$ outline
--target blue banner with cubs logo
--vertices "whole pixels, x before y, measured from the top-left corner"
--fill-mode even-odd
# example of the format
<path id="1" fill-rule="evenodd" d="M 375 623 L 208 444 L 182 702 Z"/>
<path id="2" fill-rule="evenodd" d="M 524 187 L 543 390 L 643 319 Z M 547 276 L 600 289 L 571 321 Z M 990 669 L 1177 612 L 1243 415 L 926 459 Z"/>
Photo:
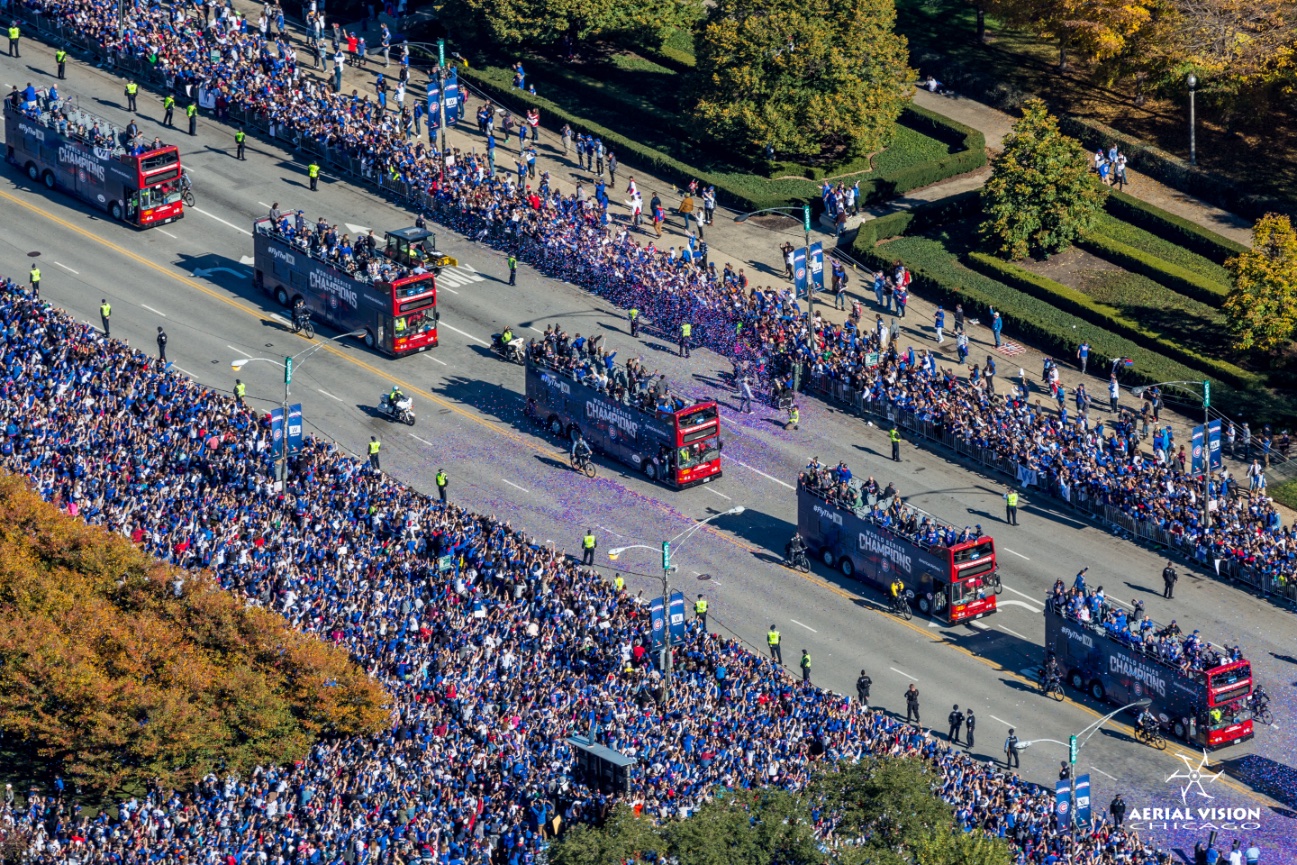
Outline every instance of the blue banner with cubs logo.
<path id="1" fill-rule="evenodd" d="M 660 652 L 665 648 L 666 632 L 666 617 L 663 601 L 659 596 L 650 600 L 651 642 L 651 649 L 655 652 Z"/>
<path id="2" fill-rule="evenodd" d="M 1193 428 L 1191 433 L 1192 471 L 1202 471 L 1204 463 L 1204 427 L 1198 426 Z"/>
<path id="3" fill-rule="evenodd" d="M 793 256 L 793 267 L 794 275 L 795 295 L 800 296 L 806 293 L 808 280 L 807 268 L 808 264 L 807 260 L 806 251 L 803 247 L 794 251 Z"/>
<path id="4" fill-rule="evenodd" d="M 1061 780 L 1056 783 L 1056 794 L 1055 807 L 1057 819 L 1060 824 L 1067 825 L 1071 822 L 1072 817 L 1070 787 L 1070 782 L 1066 780 Z"/>

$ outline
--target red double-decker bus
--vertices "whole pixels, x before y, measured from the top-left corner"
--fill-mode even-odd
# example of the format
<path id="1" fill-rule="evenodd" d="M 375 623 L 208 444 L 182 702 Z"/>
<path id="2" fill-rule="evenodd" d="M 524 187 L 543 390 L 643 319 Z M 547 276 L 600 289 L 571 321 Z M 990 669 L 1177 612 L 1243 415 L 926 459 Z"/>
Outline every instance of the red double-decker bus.
<path id="1" fill-rule="evenodd" d="M 126 133 L 64 98 L 52 100 L 47 91 L 29 88 L 12 92 L 4 103 L 5 131 L 7 160 L 23 169 L 32 181 L 43 183 L 48 188 L 62 190 L 128 224 L 146 228 L 173 222 L 184 216 L 180 184 L 182 170 L 178 148 L 172 145 L 140 143 L 126 140 Z"/>
<path id="2" fill-rule="evenodd" d="M 866 500 L 857 481 L 820 488 L 804 475 L 798 482 L 798 529 L 811 553 L 829 567 L 837 567 L 844 576 L 861 580 L 885 592 L 898 576 L 912 596 L 910 603 L 922 613 L 944 622 L 955 623 L 989 616 L 997 611 L 996 594 L 1002 591 L 994 545 L 991 536 L 959 538 L 960 533 L 896 499 L 871 502 Z"/>
<path id="3" fill-rule="evenodd" d="M 546 424 L 554 434 L 573 437 L 580 432 L 595 450 L 643 473 L 647 478 L 679 489 L 710 482 L 722 476 L 719 408 L 714 401 L 707 400 L 690 403 L 675 399 L 646 409 L 632 401 L 619 400 L 556 367 L 540 361 L 529 350 L 525 375 L 526 411 L 530 417 Z"/>
<path id="4" fill-rule="evenodd" d="M 435 271 L 456 261 L 435 251 L 435 237 L 426 229 L 408 228 L 386 232 L 386 244 L 367 261 L 358 258 L 346 263 L 328 259 L 307 232 L 299 232 L 287 217 L 278 226 L 268 216 L 253 220 L 255 284 L 284 306 L 293 307 L 299 299 L 315 319 L 341 331 L 362 331 L 366 346 L 395 357 L 423 351 L 439 344 Z"/>

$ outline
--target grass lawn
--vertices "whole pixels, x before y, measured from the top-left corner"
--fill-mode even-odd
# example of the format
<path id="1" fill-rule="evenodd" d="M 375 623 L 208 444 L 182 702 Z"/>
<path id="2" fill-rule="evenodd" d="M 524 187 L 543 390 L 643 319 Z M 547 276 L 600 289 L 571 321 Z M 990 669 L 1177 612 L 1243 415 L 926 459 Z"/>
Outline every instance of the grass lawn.
<path id="1" fill-rule="evenodd" d="M 1098 233 L 1141 250 L 1227 287 L 1232 283 L 1229 273 L 1224 267 L 1183 247 L 1155 235 L 1143 229 L 1119 219 L 1106 212 L 1100 215 L 1097 229 Z"/>
<path id="2" fill-rule="evenodd" d="M 1119 310 L 1123 316 L 1166 338 L 1186 346 L 1203 355 L 1238 361 L 1232 354 L 1224 324 L 1224 316 L 1220 311 L 1170 290 L 1145 276 L 1121 270 L 1080 269 L 1069 278 L 1052 275 L 1058 281 L 1082 291 L 1097 301 Z"/>

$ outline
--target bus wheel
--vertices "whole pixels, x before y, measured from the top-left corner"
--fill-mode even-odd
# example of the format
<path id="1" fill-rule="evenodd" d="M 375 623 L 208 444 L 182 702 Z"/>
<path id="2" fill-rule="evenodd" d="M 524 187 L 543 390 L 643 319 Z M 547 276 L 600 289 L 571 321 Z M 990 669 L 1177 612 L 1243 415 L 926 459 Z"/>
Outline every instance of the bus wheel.
<path id="1" fill-rule="evenodd" d="M 366 329 L 363 339 L 363 341 L 366 347 L 372 349 L 376 347 L 376 339 L 372 330 Z"/>
<path id="2" fill-rule="evenodd" d="M 547 422 L 548 427 L 550 431 L 554 436 L 559 437 L 563 435 L 563 427 L 559 418 L 555 415 L 551 415 Z"/>
<path id="3" fill-rule="evenodd" d="M 925 615 L 929 615 L 932 609 L 932 605 L 930 599 L 925 596 L 918 598 L 917 605 L 920 612 Z"/>
<path id="4" fill-rule="evenodd" d="M 52 171 L 47 170 L 42 173 L 41 179 L 47 189 L 54 190 L 56 183 L 55 177 Z"/>
<path id="5" fill-rule="evenodd" d="M 645 462 L 644 472 L 648 480 L 655 482 L 658 480 L 658 470 L 656 464 L 650 460 Z"/>
<path id="6" fill-rule="evenodd" d="M 29 178 L 34 182 L 40 180 L 40 172 L 37 166 L 34 162 L 28 162 L 25 166 L 25 170 Z"/>
<path id="7" fill-rule="evenodd" d="M 1178 720 L 1173 723 L 1172 729 L 1174 736 L 1182 741 L 1187 741 L 1187 730 L 1183 722 Z"/>
<path id="8" fill-rule="evenodd" d="M 1101 681 L 1096 679 L 1090 683 L 1089 692 L 1092 697 L 1098 701 L 1103 701 L 1106 696 L 1106 689 Z"/>
<path id="9" fill-rule="evenodd" d="M 844 576 L 848 578 L 853 578 L 855 569 L 853 561 L 850 556 L 843 556 L 839 562 L 839 569 Z"/>
<path id="10" fill-rule="evenodd" d="M 290 304 L 290 298 L 286 289 L 284 286 L 281 285 L 275 289 L 275 298 L 277 303 L 284 307 L 288 307 Z"/>
<path id="11" fill-rule="evenodd" d="M 121 202 L 115 201 L 110 204 L 109 209 L 110 216 L 115 220 L 122 221 L 124 216 L 123 206 L 122 206 Z"/>
<path id="12" fill-rule="evenodd" d="M 1069 683 L 1074 690 L 1079 691 L 1083 691 L 1085 682 L 1080 670 L 1073 670 L 1068 677 Z"/>
<path id="13" fill-rule="evenodd" d="M 825 566 L 832 569 L 836 563 L 836 559 L 831 548 L 827 547 L 821 551 L 821 559 Z"/>

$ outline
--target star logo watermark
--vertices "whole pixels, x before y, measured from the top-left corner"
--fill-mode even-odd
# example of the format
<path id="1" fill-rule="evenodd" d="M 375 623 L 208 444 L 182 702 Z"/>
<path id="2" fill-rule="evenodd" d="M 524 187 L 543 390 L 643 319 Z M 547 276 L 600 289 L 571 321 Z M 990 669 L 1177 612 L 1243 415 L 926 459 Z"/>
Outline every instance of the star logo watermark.
<path id="1" fill-rule="evenodd" d="M 1181 788 L 1182 804 L 1187 805 L 1187 797 L 1190 791 L 1194 791 L 1198 796 L 1207 799 L 1216 798 L 1207 792 L 1203 785 L 1205 780 L 1208 784 L 1214 783 L 1224 772 L 1213 773 L 1206 771 L 1209 764 L 1209 759 L 1205 750 L 1195 766 L 1193 756 L 1178 753 L 1178 758 L 1186 765 L 1183 772 L 1178 770 L 1166 779 L 1167 784 L 1176 781 L 1183 781 Z"/>

